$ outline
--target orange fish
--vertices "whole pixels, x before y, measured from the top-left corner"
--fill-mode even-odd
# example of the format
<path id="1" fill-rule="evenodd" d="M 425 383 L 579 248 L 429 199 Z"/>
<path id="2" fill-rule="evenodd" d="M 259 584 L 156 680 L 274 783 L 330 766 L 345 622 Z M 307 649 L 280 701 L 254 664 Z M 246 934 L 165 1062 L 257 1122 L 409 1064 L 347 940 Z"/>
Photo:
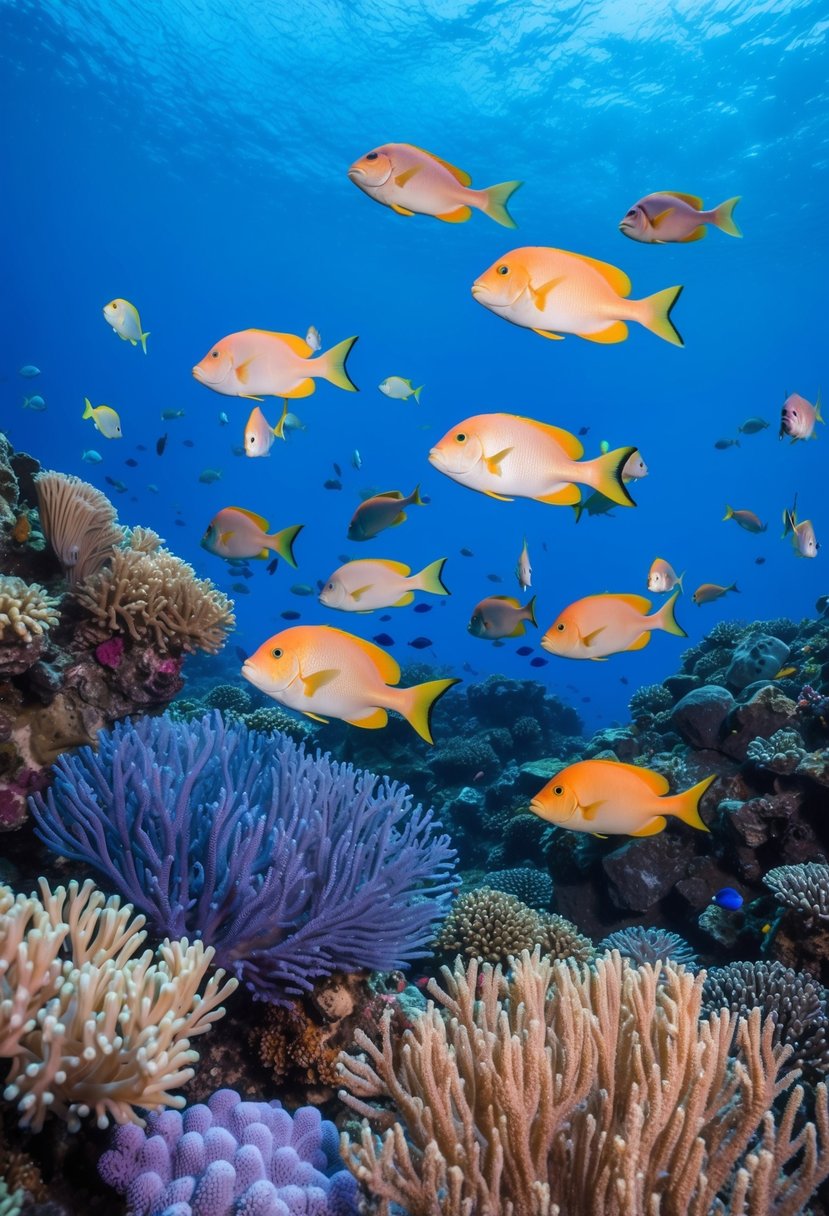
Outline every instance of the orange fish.
<path id="1" fill-rule="evenodd" d="M 430 721 L 434 703 L 459 680 L 441 679 L 405 688 L 397 688 L 401 674 L 399 665 L 385 650 L 356 636 L 329 626 L 301 625 L 286 629 L 270 638 L 243 664 L 242 675 L 257 688 L 283 705 L 322 722 L 334 717 L 363 728 L 378 729 L 387 725 L 389 709 L 400 713 L 426 742 L 433 743 Z"/>
<path id="2" fill-rule="evenodd" d="M 371 198 L 404 216 L 416 214 L 432 216 L 448 223 L 461 223 L 469 219 L 473 208 L 479 210 L 501 225 L 510 228 L 517 227 L 507 209 L 508 200 L 521 185 L 521 181 L 511 181 L 480 190 L 471 188 L 471 178 L 467 173 L 427 151 L 407 143 L 389 143 L 372 150 L 353 163 L 348 171 L 348 178 Z"/>
<path id="3" fill-rule="evenodd" d="M 630 594 L 603 594 L 586 597 L 571 604 L 562 612 L 540 641 L 542 648 L 560 657 L 597 660 L 625 651 L 642 649 L 647 645 L 654 630 L 660 630 L 682 637 L 688 636 L 675 620 L 674 609 L 679 593 L 678 588 L 653 615 L 647 615 L 652 605 L 647 598 Z"/>
<path id="4" fill-rule="evenodd" d="M 692 599 L 695 604 L 699 606 L 704 603 L 712 602 L 723 596 L 729 592 L 740 592 L 735 581 L 732 585 L 725 586 L 714 584 L 703 584 L 699 586 L 693 594 Z"/>
<path id="5" fill-rule="evenodd" d="M 674 795 L 669 794 L 669 783 L 664 776 L 652 770 L 605 759 L 588 759 L 568 766 L 554 776 L 530 803 L 531 811 L 558 827 L 600 835 L 628 835 L 640 837 L 656 835 L 666 827 L 666 816 L 672 816 L 701 831 L 710 831 L 699 815 L 699 802 L 717 776 L 709 776 L 690 789 Z"/>
<path id="6" fill-rule="evenodd" d="M 679 346 L 685 345 L 669 316 L 682 290 L 681 286 L 670 287 L 644 299 L 629 299 L 631 283 L 627 275 L 616 267 L 586 256 L 548 247 L 523 247 L 505 254 L 477 279 L 472 287 L 472 295 L 481 304 L 513 324 L 530 329 L 544 338 L 560 339 L 564 334 L 574 334 L 593 342 L 608 344 L 624 341 L 628 335 L 627 321 L 635 321 L 670 343 Z"/>
<path id="7" fill-rule="evenodd" d="M 23 544 L 29 539 L 32 529 L 28 515 L 24 512 L 19 515 L 12 530 L 12 537 L 15 542 L 19 544 Z"/>
<path id="8" fill-rule="evenodd" d="M 304 339 L 295 335 L 252 328 L 223 337 L 192 370 L 193 376 L 201 383 L 221 394 L 258 400 L 270 395 L 286 398 L 302 398 L 315 393 L 315 378 L 324 379 L 346 391 L 359 391 L 346 372 L 347 357 L 358 338 L 350 338 L 312 359 L 315 351 Z"/>

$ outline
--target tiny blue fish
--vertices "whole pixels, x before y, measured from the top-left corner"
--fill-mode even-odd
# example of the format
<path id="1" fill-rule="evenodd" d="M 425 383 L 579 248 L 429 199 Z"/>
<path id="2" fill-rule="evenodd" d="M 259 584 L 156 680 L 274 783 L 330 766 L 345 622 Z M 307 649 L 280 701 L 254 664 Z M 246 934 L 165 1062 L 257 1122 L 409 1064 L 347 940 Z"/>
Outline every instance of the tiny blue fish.
<path id="1" fill-rule="evenodd" d="M 286 620 L 296 620 L 300 619 L 301 614 L 297 611 L 288 609 L 280 613 L 281 617 Z"/>
<path id="2" fill-rule="evenodd" d="M 717 892 L 712 898 L 712 902 L 725 909 L 732 910 L 737 910 L 743 905 L 744 900 L 738 891 L 730 887 L 724 887 Z"/>
<path id="3" fill-rule="evenodd" d="M 520 646 L 516 651 L 517 656 L 525 657 L 531 654 L 533 650 L 533 648 L 529 646 Z"/>
<path id="4" fill-rule="evenodd" d="M 274 558 L 268 565 L 266 568 L 269 575 L 273 575 L 278 567 L 278 558 Z"/>
<path id="5" fill-rule="evenodd" d="M 419 636 L 408 643 L 408 645 L 418 650 L 427 648 L 433 645 L 432 640 L 423 636 Z"/>
<path id="6" fill-rule="evenodd" d="M 536 657 L 530 660 L 530 666 L 537 667 L 542 667 L 547 665 L 548 661 L 541 657 Z"/>
<path id="7" fill-rule="evenodd" d="M 373 641 L 380 645 L 394 645 L 394 640 L 388 633 L 381 633 L 374 636 Z"/>
<path id="8" fill-rule="evenodd" d="M 379 620 L 382 622 L 386 622 L 392 620 L 391 614 L 385 614 L 380 616 Z"/>
<path id="9" fill-rule="evenodd" d="M 419 603 L 414 606 L 414 612 L 419 613 L 424 613 L 428 612 L 432 610 L 432 605 L 425 603 Z"/>

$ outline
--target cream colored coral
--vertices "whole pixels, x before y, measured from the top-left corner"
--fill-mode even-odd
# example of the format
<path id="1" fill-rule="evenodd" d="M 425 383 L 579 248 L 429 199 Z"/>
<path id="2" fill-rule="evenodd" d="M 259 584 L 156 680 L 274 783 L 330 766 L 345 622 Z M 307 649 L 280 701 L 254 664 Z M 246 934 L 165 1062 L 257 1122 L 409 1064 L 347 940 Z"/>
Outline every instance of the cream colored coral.
<path id="1" fill-rule="evenodd" d="M 28 645 L 58 623 L 59 618 L 56 610 L 60 601 L 49 595 L 41 585 L 35 583 L 29 584 L 17 577 L 0 575 L 0 642 L 21 641 Z"/>
<path id="2" fill-rule="evenodd" d="M 52 471 L 42 471 L 34 477 L 38 501 L 40 521 L 43 532 L 56 554 L 68 583 L 74 584 L 95 573 L 110 559 L 113 549 L 123 538 L 123 532 L 116 522 L 117 512 L 105 495 L 89 484 L 74 476 Z"/>
<path id="3" fill-rule="evenodd" d="M 150 641 L 162 652 L 203 650 L 214 654 L 222 647 L 235 623 L 232 603 L 208 580 L 199 580 L 191 566 L 165 548 L 149 548 L 149 532 L 142 530 L 138 548 L 128 546 L 114 551 L 109 567 L 90 577 L 75 590 L 76 598 L 106 634 L 125 633 L 137 641 Z"/>
<path id="4" fill-rule="evenodd" d="M 443 968 L 443 990 L 433 980 L 429 990 L 448 1018 L 432 1002 L 401 1040 L 392 1042 L 388 1019 L 380 1048 L 358 1030 L 359 1055 L 342 1057 L 341 1070 L 349 1092 L 340 1095 L 353 1110 L 370 1119 L 378 1115 L 372 1100 L 391 1098 L 401 1119 L 379 1140 L 364 1123 L 361 1142 L 341 1144 L 346 1163 L 373 1197 L 378 1216 L 388 1216 L 398 1203 L 412 1216 L 684 1216 L 797 1216 L 829 1169 L 829 1111 L 825 1086 L 817 1087 L 815 1123 L 794 1134 L 803 1092 L 785 1072 L 786 1053 L 773 1048 L 773 1023 L 761 1024 L 759 1009 L 746 1020 L 727 1013 L 700 1020 L 703 979 L 670 962 L 636 967 L 615 952 L 582 969 L 524 953 L 507 978 L 497 966 Z M 771 1105 L 789 1090 L 776 1122 Z"/>
<path id="5" fill-rule="evenodd" d="M 218 970 L 199 993 L 214 952 L 201 942 L 167 941 L 156 951 L 139 952 L 145 940 L 144 917 L 134 915 L 131 905 L 122 906 L 117 895 L 107 900 L 91 881 L 51 891 L 44 879 L 40 880 L 40 897 L 10 899 L 8 888 L 0 888 L 0 916 L 4 925 L 4 938 L 0 938 L 0 977 L 4 999 L 0 1006 L 0 1044 L 13 1061 L 3 1096 L 21 1111 L 21 1126 L 39 1131 L 49 1110 L 66 1120 L 73 1131 L 93 1112 L 102 1128 L 111 1120 L 141 1122 L 135 1108 L 182 1107 L 185 1099 L 171 1092 L 190 1080 L 198 1053 L 190 1048 L 190 1039 L 204 1032 L 225 1013 L 219 1004 L 238 984 Z"/>

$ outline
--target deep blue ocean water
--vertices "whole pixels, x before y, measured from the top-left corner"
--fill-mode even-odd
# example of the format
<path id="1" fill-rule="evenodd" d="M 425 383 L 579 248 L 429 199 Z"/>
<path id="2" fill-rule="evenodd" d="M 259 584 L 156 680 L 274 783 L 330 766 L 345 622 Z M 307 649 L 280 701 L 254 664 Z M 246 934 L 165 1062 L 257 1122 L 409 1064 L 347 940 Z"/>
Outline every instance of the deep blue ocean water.
<path id="1" fill-rule="evenodd" d="M 2 113 L 0 427 L 46 466 L 81 475 L 112 495 L 123 523 L 149 525 L 225 590 L 239 575 L 198 546 L 208 522 L 223 505 L 241 505 L 267 517 L 275 529 L 302 522 L 298 572 L 259 563 L 237 608 L 240 646 L 249 653 L 281 626 L 285 609 L 368 636 L 389 630 L 397 659 L 422 658 L 456 669 L 535 676 L 577 707 L 591 726 L 625 717 L 629 693 L 678 669 L 681 652 L 720 620 L 808 616 L 828 586 L 825 549 L 814 561 L 799 560 L 781 536 L 781 514 L 794 498 L 829 547 L 828 438 L 792 445 L 777 438 L 780 406 L 790 390 L 814 400 L 825 375 L 828 7 L 818 2 L 478 3 L 150 2 L 0 3 Z M 428 465 L 428 449 L 454 422 L 490 409 L 524 414 L 579 432 L 591 456 L 603 441 L 640 447 L 651 474 L 633 490 L 640 506 L 574 525 L 572 510 L 524 501 L 504 505 L 463 489 Z M 635 325 L 622 345 L 546 341 L 500 320 L 473 301 L 469 286 L 501 253 L 525 244 L 551 245 L 608 261 L 629 273 L 637 298 L 679 282 L 686 287 L 673 315 L 687 346 L 678 350 Z M 308 427 L 258 461 L 234 456 L 252 403 L 218 396 L 194 381 L 190 370 L 221 336 L 250 326 L 304 335 L 310 323 L 321 329 L 324 347 L 356 333 L 360 338 L 348 367 L 362 391 L 349 395 L 324 383 L 294 410 Z M 552 659 L 540 670 L 513 653 L 522 641 L 534 646 L 565 604 L 598 591 L 645 593 L 647 569 L 656 555 L 687 571 L 686 586 L 737 581 L 742 593 L 698 609 L 684 596 L 676 611 L 690 641 L 657 633 L 647 649 L 597 664 Z M 517 177 L 526 183 L 510 205 L 519 227 L 512 233 L 476 212 L 466 225 L 402 217 L 371 203 L 345 176 L 350 162 L 383 141 L 412 141 L 466 169 L 477 187 Z M 395 558 L 417 568 L 443 555 L 452 596 L 423 615 L 397 608 L 392 622 L 332 612 L 289 593 L 293 582 L 317 583 L 340 564 L 338 554 Z M 638 198 L 665 187 L 701 195 L 710 206 L 739 193 L 740 241 L 716 231 L 691 245 L 640 246 L 619 235 L 618 220 Z M 518 592 L 513 571 L 524 535 L 530 544 L 540 629 L 499 649 L 466 634 L 473 606 L 487 594 Z M 346 527 L 363 489 L 410 491 L 417 482 L 432 500 L 404 525 L 361 547 L 346 541 Z M 117 295 L 136 303 L 149 337 L 149 355 L 116 339 L 100 312 Z M 81 418 L 84 395 L 119 410 L 125 438 L 108 442 Z M 425 385 L 420 404 L 387 400 L 376 386 L 392 373 Z M 758 537 L 721 521 L 726 504 L 753 509 L 770 526 Z M 754 414 L 772 425 L 724 452 L 712 445 Z M 323 489 L 335 461 L 343 469 L 342 492 Z M 21 409 L 31 391 L 46 397 L 46 412 Z M 206 467 L 223 471 L 218 484 L 198 483 Z M 407 643 L 421 634 L 435 645 L 418 654 Z M 98 467 L 81 463 L 87 447 L 105 456 Z M 17 373 L 28 362 L 43 369 L 31 382 Z M 163 409 L 183 409 L 185 418 L 164 423 Z M 103 480 L 108 475 L 129 486 L 119 495 Z M 159 459 L 153 445 L 167 431 L 170 442 Z"/>

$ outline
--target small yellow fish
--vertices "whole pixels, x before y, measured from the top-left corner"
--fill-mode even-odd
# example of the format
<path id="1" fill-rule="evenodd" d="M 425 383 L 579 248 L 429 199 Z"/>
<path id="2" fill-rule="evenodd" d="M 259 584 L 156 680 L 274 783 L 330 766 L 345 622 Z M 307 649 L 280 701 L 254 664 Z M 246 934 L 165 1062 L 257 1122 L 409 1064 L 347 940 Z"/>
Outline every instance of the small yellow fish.
<path id="1" fill-rule="evenodd" d="M 88 398 L 85 398 L 85 408 L 82 419 L 92 419 L 95 426 L 102 435 L 109 439 L 117 439 L 122 437 L 121 423 L 118 413 L 113 409 L 105 404 L 93 408 Z"/>
<path id="2" fill-rule="evenodd" d="M 471 188 L 471 178 L 467 173 L 425 150 L 407 143 L 388 143 L 374 149 L 355 161 L 348 170 L 348 178 L 372 199 L 404 216 L 418 214 L 431 216 L 449 223 L 463 223 L 471 217 L 471 209 L 478 209 L 503 226 L 514 229 L 516 225 L 507 209 L 508 200 L 523 183 L 512 181 L 479 190 Z"/>
<path id="3" fill-rule="evenodd" d="M 776 679 L 784 679 L 797 673 L 798 669 L 796 666 L 786 666 L 777 671 L 777 673 L 771 678 Z"/>
<path id="4" fill-rule="evenodd" d="M 729 592 L 739 593 L 739 589 L 736 582 L 726 586 L 709 583 L 701 584 L 692 595 L 692 599 L 695 604 L 699 606 L 703 604 L 712 602 L 720 598 Z"/>
<path id="5" fill-rule="evenodd" d="M 135 346 L 140 342 L 143 352 L 147 354 L 146 340 L 150 336 L 149 332 L 143 332 L 139 314 L 135 306 L 125 299 L 117 298 L 108 303 L 102 310 L 105 319 L 119 337 Z"/>
<path id="6" fill-rule="evenodd" d="M 658 630 L 682 637 L 688 636 L 675 620 L 674 609 L 679 593 L 678 589 L 654 614 L 647 615 L 652 605 L 645 597 L 627 594 L 603 594 L 586 597 L 571 604 L 563 611 L 542 638 L 541 645 L 548 652 L 564 658 L 599 660 L 621 652 L 642 649 L 649 643 L 652 631 Z"/>
<path id="7" fill-rule="evenodd" d="M 530 802 L 531 811 L 560 828 L 599 835 L 629 835 L 639 837 L 655 835 L 665 828 L 669 815 L 701 831 L 710 831 L 699 815 L 699 804 L 704 794 L 716 779 L 716 775 L 709 776 L 685 792 L 670 795 L 668 780 L 661 774 L 649 769 L 605 759 L 588 759 L 563 768 Z"/>
<path id="8" fill-rule="evenodd" d="M 11 533 L 13 540 L 18 544 L 24 544 L 29 539 L 32 529 L 31 523 L 27 513 L 23 511 L 17 518 Z"/>

